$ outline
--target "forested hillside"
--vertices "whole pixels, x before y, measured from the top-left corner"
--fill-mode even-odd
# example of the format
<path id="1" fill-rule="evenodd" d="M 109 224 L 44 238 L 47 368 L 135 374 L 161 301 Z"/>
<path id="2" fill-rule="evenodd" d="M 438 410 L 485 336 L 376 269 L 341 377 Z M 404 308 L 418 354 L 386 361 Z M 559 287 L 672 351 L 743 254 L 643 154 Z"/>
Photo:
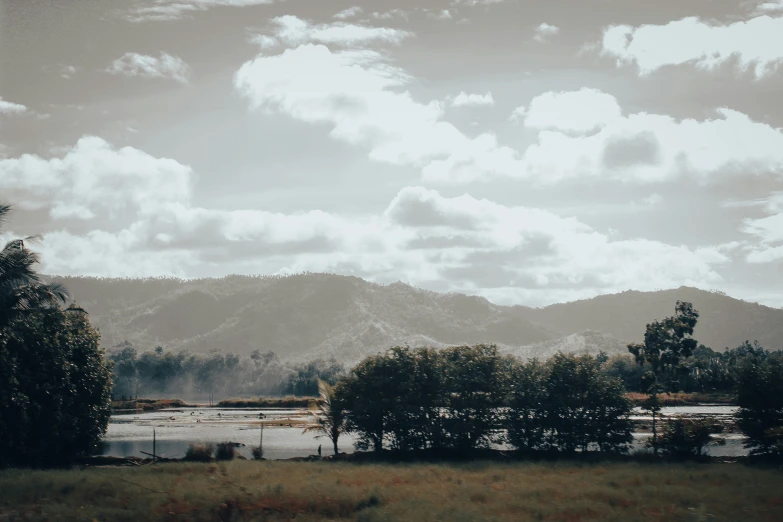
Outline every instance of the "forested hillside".
<path id="1" fill-rule="evenodd" d="M 304 360 L 319 357 L 334 357 L 348 364 L 395 344 L 428 345 L 441 346 L 482 342 L 497 343 L 503 350 L 527 356 L 559 349 L 589 353 L 622 351 L 625 342 L 641 340 L 647 322 L 672 314 L 677 299 L 690 301 L 701 314 L 694 336 L 702 343 L 717 350 L 736 346 L 746 339 L 757 340 L 768 349 L 783 349 L 783 311 L 688 287 L 658 292 L 627 292 L 537 309 L 520 306 L 509 307 L 495 305 L 483 298 L 456 294 L 440 294 L 397 283 L 382 286 L 359 278 L 324 274 L 304 274 L 285 277 L 252 277 L 242 276 L 184 281 L 170 278 L 137 280 L 58 277 L 70 290 L 76 302 L 90 313 L 92 321 L 100 328 L 104 346 L 109 347 L 127 340 L 143 351 L 159 345 L 167 349 L 204 353 L 214 349 L 246 355 L 255 350 L 276 352 L 282 360 Z"/>

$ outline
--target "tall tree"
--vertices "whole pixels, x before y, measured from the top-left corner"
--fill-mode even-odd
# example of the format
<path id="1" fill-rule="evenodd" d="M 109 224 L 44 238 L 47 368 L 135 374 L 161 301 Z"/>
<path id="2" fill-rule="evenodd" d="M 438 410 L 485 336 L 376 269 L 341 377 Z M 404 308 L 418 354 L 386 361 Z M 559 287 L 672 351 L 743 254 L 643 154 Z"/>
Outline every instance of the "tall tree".
<path id="1" fill-rule="evenodd" d="M 646 407 L 652 414 L 653 451 L 658 455 L 657 418 L 661 408 L 658 398 L 659 393 L 670 391 L 679 384 L 679 376 L 688 370 L 680 365 L 683 359 L 691 356 L 698 343 L 692 336 L 699 315 L 691 303 L 677 301 L 674 316 L 647 324 L 643 343 L 628 344 L 628 351 L 633 354 L 639 365 L 649 364 L 652 370 L 644 376 L 642 385 L 649 398 Z"/>
<path id="2" fill-rule="evenodd" d="M 61 285 L 52 283 L 44 284 L 36 270 L 39 259 L 37 254 L 28 249 L 28 245 L 35 242 L 37 238 L 33 237 L 23 239 L 18 239 L 8 242 L 0 252 L 0 329 L 6 326 L 20 313 L 28 312 L 38 309 L 56 307 L 65 302 L 68 297 L 67 291 Z M 9 204 L 0 204 L 0 231 L 1 233 L 12 208 Z"/>
<path id="3" fill-rule="evenodd" d="M 344 431 L 346 423 L 345 414 L 342 403 L 342 399 L 333 387 L 326 382 L 318 379 L 320 401 L 318 402 L 316 415 L 316 424 L 305 429 L 303 433 L 312 432 L 316 432 L 320 434 L 316 436 L 325 436 L 329 438 L 333 445 L 334 455 L 338 455 L 338 440 Z"/>

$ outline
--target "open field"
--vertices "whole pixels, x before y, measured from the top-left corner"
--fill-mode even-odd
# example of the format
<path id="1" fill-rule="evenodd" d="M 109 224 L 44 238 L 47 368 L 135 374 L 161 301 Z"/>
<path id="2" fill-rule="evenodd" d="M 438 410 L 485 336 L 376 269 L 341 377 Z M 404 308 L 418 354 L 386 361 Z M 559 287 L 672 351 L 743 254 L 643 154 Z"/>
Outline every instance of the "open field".
<path id="1" fill-rule="evenodd" d="M 169 463 L 129 468 L 91 468 L 67 471 L 0 470 L 0 520 L 64 520 L 83 521 L 189 520 L 218 521 L 267 520 L 447 521 L 594 520 L 610 521 L 652 520 L 669 521 L 716 520 L 771 521 L 783 520 L 783 471 L 772 469 L 759 469 L 737 464 L 658 464 L 500 463 L 478 462 L 459 464 L 364 464 L 329 462 L 281 462 L 236 461 L 216 464 Z"/>

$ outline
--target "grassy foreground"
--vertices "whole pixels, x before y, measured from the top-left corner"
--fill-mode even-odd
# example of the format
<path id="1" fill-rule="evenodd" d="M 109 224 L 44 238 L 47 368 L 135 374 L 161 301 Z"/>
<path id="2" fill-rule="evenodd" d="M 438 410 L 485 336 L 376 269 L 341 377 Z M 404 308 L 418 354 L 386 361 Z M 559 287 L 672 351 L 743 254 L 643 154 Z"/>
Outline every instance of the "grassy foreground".
<path id="1" fill-rule="evenodd" d="M 650 520 L 783 521 L 783 471 L 770 469 L 755 469 L 737 464 L 649 465 L 645 464 L 511 463 L 473 463 L 442 465 L 412 464 L 408 465 L 319 462 L 279 462 L 235 461 L 217 464 L 170 463 L 131 468 L 92 468 L 69 471 L 0 470 L 0 520 L 60 520 L 87 521 L 188 520 L 221 521 L 262 520 L 454 521 L 537 520 L 564 521 L 592 520 L 613 521 Z"/>

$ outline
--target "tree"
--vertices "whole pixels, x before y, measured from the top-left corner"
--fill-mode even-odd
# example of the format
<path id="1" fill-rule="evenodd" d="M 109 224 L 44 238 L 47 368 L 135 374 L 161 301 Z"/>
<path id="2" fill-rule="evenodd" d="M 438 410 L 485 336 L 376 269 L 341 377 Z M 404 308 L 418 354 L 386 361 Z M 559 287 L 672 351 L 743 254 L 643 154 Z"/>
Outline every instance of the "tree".
<path id="1" fill-rule="evenodd" d="M 602 451 L 624 451 L 632 438 L 632 427 L 629 417 L 632 408 L 630 403 L 625 397 L 625 390 L 619 380 L 608 377 L 599 372 L 599 362 L 594 357 L 569 355 L 558 353 L 547 362 L 547 373 L 544 385 L 545 395 L 541 410 L 541 416 L 547 433 L 546 438 L 549 446 L 570 454 L 578 450 L 586 451 L 594 444 Z"/>
<path id="2" fill-rule="evenodd" d="M 689 357 L 699 343 L 691 337 L 699 315 L 690 302 L 677 301 L 674 316 L 647 324 L 643 343 L 628 344 L 628 351 L 633 354 L 639 365 L 650 364 L 651 370 L 642 378 L 642 389 L 651 396 L 645 406 L 652 414 L 652 446 L 656 455 L 658 454 L 657 433 L 657 417 L 661 409 L 658 397 L 659 393 L 670 391 L 678 385 L 680 376 L 688 370 L 680 365 L 682 359 Z"/>
<path id="3" fill-rule="evenodd" d="M 445 400 L 444 422 L 446 444 L 463 454 L 477 448 L 488 447 L 491 442 L 498 438 L 497 434 L 502 424 L 499 411 L 506 394 L 506 362 L 501 358 L 495 345 L 480 344 L 473 346 L 458 346 L 445 349 L 440 352 L 443 358 L 444 370 L 444 390 Z"/>
<path id="4" fill-rule="evenodd" d="M 99 333 L 91 326 L 86 312 L 73 306 L 65 310 L 55 308 L 33 311 L 17 317 L 0 331 L 0 451 L 0 464 L 42 466 L 68 463 L 75 457 L 90 454 L 98 444 L 109 422 L 111 392 L 111 368 L 106 362 L 99 344 Z"/>
<path id="5" fill-rule="evenodd" d="M 783 456 L 783 352 L 772 353 L 762 351 L 756 355 L 747 355 L 738 368 L 736 391 L 739 409 L 736 414 L 737 424 L 747 438 L 745 446 L 751 450 L 751 454 L 762 454 Z"/>
<path id="6" fill-rule="evenodd" d="M 366 358 L 356 365 L 341 382 L 342 392 L 347 419 L 347 429 L 357 434 L 356 448 L 361 449 L 373 448 L 377 452 L 382 451 L 385 439 L 388 433 L 389 416 L 394 404 L 393 394 L 397 391 L 395 384 L 398 376 L 394 375 L 394 365 L 390 364 L 389 356 L 385 354 L 378 354 Z"/>
<path id="7" fill-rule="evenodd" d="M 35 242 L 37 238 L 29 237 L 25 239 L 11 240 L 0 252 L 0 328 L 7 326 L 16 316 L 43 308 L 54 308 L 65 302 L 68 297 L 67 291 L 61 285 L 53 283 L 45 284 L 41 279 L 35 268 L 39 260 L 38 255 L 27 248 L 27 244 Z M 6 220 L 12 209 L 10 205 L 0 203 L 0 233 Z"/>
<path id="8" fill-rule="evenodd" d="M 522 450 L 530 451 L 543 449 L 545 440 L 546 428 L 542 406 L 546 399 L 546 382 L 548 374 L 546 367 L 537 360 L 533 360 L 526 363 L 518 362 L 512 366 L 510 380 L 510 394 L 508 411 L 506 419 L 508 440 L 510 444 Z"/>
<path id="9" fill-rule="evenodd" d="M 318 383 L 320 395 L 320 400 L 317 407 L 318 411 L 316 415 L 316 425 L 308 427 L 303 432 L 317 432 L 322 434 L 318 436 L 326 436 L 333 442 L 334 456 L 338 455 L 338 440 L 340 436 L 344 431 L 346 422 L 345 415 L 340 394 L 336 392 L 334 388 L 324 381 L 319 379 Z"/>

